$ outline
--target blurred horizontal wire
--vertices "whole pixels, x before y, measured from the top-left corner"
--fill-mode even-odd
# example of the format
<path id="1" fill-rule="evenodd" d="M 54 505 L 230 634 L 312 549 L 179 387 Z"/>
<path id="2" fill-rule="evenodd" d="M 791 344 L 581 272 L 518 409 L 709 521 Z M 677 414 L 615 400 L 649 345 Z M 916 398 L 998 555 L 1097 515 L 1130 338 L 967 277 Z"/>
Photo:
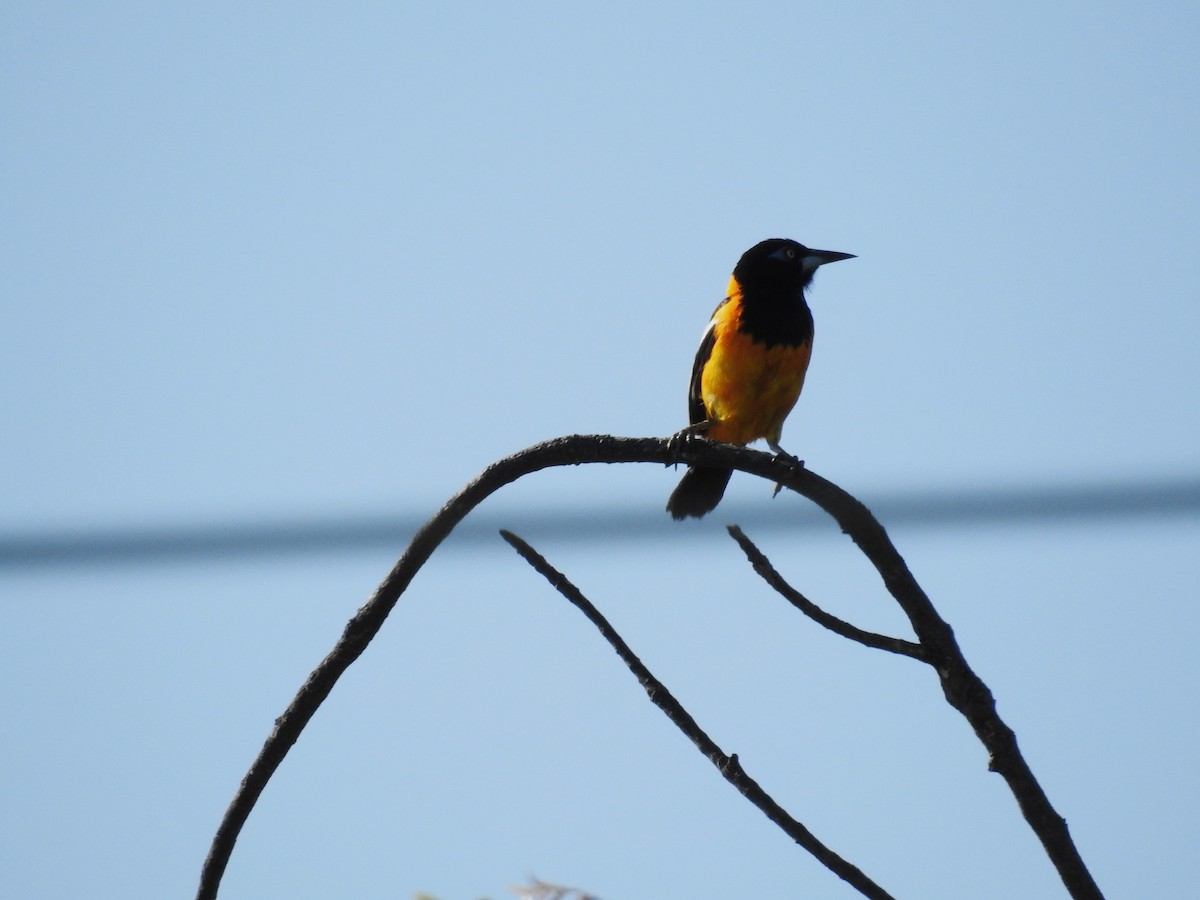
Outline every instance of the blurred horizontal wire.
<path id="1" fill-rule="evenodd" d="M 171 524 L 125 528 L 0 534 L 0 569 L 62 568 L 117 564 L 178 563 L 236 557 L 343 552 L 393 548 L 398 554 L 427 516 L 409 510 L 392 514 L 368 514 L 270 520 L 241 523 Z M 886 527 L 905 526 L 943 528 L 974 524 L 1009 525 L 1056 521 L 1094 521 L 1200 513 L 1200 477 L 1169 480 L 1015 489 L 898 492 L 859 496 Z M 696 524 L 672 523 L 657 503 L 582 509 L 476 510 L 455 530 L 447 544 L 461 549 L 492 544 L 500 527 L 510 528 L 539 543 L 558 541 L 678 540 L 695 534 Z M 719 525 L 733 521 L 757 531 L 790 529 L 797 532 L 837 527 L 812 504 L 726 502 L 709 518 Z"/>

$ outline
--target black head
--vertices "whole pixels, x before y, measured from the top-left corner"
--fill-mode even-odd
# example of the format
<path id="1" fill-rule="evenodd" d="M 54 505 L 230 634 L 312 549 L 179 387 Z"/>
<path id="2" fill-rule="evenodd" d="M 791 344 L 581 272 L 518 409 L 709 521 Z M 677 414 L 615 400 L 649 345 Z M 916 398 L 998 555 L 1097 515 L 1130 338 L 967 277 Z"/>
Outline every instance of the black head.
<path id="1" fill-rule="evenodd" d="M 812 249 L 792 240 L 776 238 L 763 241 L 746 251 L 742 256 L 733 272 L 744 291 L 756 293 L 765 292 L 793 295 L 800 293 L 809 285 L 815 272 L 821 265 L 855 257 L 853 254 Z"/>
<path id="2" fill-rule="evenodd" d="M 789 239 L 768 239 L 744 252 L 733 273 L 743 295 L 739 329 L 769 347 L 777 345 L 795 346 L 812 341 L 813 320 L 804 298 L 804 293 L 817 269 L 827 263 L 853 258 L 852 254 L 812 249 Z"/>

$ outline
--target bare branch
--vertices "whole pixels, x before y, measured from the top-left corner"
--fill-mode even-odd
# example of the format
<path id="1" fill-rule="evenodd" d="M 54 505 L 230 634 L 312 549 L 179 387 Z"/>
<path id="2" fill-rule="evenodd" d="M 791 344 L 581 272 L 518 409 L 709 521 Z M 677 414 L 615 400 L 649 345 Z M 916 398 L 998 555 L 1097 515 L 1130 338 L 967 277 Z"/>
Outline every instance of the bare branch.
<path id="1" fill-rule="evenodd" d="M 832 516 L 875 566 L 889 592 L 905 612 L 931 665 L 937 670 L 946 700 L 966 718 L 989 753 L 989 769 L 1004 777 L 1024 816 L 1040 841 L 1073 900 L 1103 900 L 1102 894 L 1070 836 L 1065 819 L 1057 813 L 1018 748 L 1016 736 L 998 714 L 992 692 L 967 663 L 948 623 L 940 616 L 879 523 L 864 505 L 835 485 L 807 470 L 796 470 L 780 479 L 785 485 L 809 498 Z"/>
<path id="2" fill-rule="evenodd" d="M 866 897 L 883 899 L 892 897 L 856 867 L 819 841 L 804 825 L 793 818 L 741 768 L 736 754 L 726 755 L 668 690 L 639 659 L 605 618 L 568 578 L 552 566 L 524 540 L 507 530 L 501 530 L 502 537 L 541 575 L 592 622 L 645 689 L 649 697 L 715 766 L 724 778 L 774 822 L 790 837 L 824 865 Z"/>
<path id="3" fill-rule="evenodd" d="M 573 435 L 537 444 L 490 465 L 416 532 L 406 551 L 366 604 L 351 618 L 335 646 L 310 675 L 276 723 L 222 818 L 202 869 L 197 900 L 214 900 L 240 831 L 269 780 L 342 674 L 363 653 L 416 573 L 458 523 L 492 493 L 523 476 L 550 467 L 591 463 L 681 463 L 733 468 L 781 484 L 805 496 L 830 514 L 878 569 L 888 589 L 907 614 L 919 640 L 939 674 L 947 700 L 966 717 L 991 755 L 990 767 L 1002 775 L 1074 899 L 1102 897 L 1071 839 L 1064 821 L 1053 808 L 1018 750 L 1014 734 L 997 715 L 992 694 L 964 660 L 948 624 L 941 619 L 879 524 L 864 506 L 844 491 L 809 470 L 763 452 L 696 438 L 685 441 L 651 438 L 622 438 L 606 435 Z"/>
<path id="4" fill-rule="evenodd" d="M 525 475 L 549 467 L 600 462 L 655 462 L 665 464 L 690 460 L 694 447 L 686 455 L 669 453 L 665 440 L 653 438 L 636 439 L 597 435 L 585 436 L 575 435 L 539 443 L 491 465 L 450 500 L 417 531 L 406 550 L 366 604 L 351 618 L 333 649 L 312 672 L 275 725 L 243 779 L 219 825 L 202 869 L 196 900 L 214 900 L 241 830 L 268 782 L 315 713 L 345 671 L 364 652 L 419 569 L 462 519 L 493 492 Z"/>
<path id="5" fill-rule="evenodd" d="M 769 585 L 803 613 L 819 624 L 841 636 L 864 645 L 927 662 L 926 652 L 919 644 L 863 630 L 828 613 L 810 601 L 784 579 L 765 556 L 737 525 L 729 525 L 726 529 L 746 554 L 754 569 Z"/>

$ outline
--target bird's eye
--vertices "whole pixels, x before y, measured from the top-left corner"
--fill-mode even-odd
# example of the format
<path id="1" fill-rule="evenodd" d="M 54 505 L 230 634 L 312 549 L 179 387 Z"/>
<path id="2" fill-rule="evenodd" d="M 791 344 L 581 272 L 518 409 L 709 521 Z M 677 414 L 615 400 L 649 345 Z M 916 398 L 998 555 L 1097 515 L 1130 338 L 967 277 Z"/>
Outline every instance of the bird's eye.
<path id="1" fill-rule="evenodd" d="M 788 259 L 795 259 L 796 255 L 795 249 L 788 247 L 785 252 Z"/>

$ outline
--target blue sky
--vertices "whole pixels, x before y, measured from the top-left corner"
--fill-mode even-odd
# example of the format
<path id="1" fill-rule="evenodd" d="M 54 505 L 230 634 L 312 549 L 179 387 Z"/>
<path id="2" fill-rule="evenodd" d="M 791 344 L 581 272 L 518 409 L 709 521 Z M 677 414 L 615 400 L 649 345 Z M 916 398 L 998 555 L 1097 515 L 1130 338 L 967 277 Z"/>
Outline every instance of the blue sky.
<path id="1" fill-rule="evenodd" d="M 685 389 L 694 346 L 740 252 L 764 237 L 785 236 L 860 257 L 820 272 L 810 297 L 817 333 L 811 372 L 782 444 L 864 501 L 896 491 L 966 490 L 1197 476 L 1200 243 L 1200 10 L 1183 3 L 687 5 L 309 4 L 10 4 L 0 10 L 0 450 L 0 529 L 5 535 L 399 512 L 423 517 L 490 461 L 541 439 L 578 431 L 665 436 L 686 422 Z M 660 715 L 590 628 L 497 539 L 437 556 L 298 743 L 248 822 L 221 897 L 497 897 L 532 872 L 606 897 L 851 896 L 728 787 Z M 6 774 L 0 890 L 8 896 L 189 896 L 218 818 L 271 724 L 403 547 L 295 557 L 0 571 L 1 768 Z M 715 738 L 819 836 L 900 897 L 1062 897 L 1056 878 L 976 742 L 925 671 L 824 635 L 754 581 L 717 515 L 681 528 L 660 511 L 678 474 L 647 465 L 546 473 L 515 486 L 492 504 L 581 586 Z M 889 529 L 915 574 L 952 625 L 1109 896 L 1169 896 L 1198 891 L 1195 763 L 1200 523 L 1193 514 L 1156 520 Z M 826 533 L 762 534 L 763 549 L 810 598 L 858 624 L 909 636 L 877 580 L 832 524 Z M 639 521 L 661 515 L 661 536 L 584 545 L 537 533 L 538 510 L 618 508 Z M 737 477 L 726 508 L 770 502 L 766 485 Z"/>

